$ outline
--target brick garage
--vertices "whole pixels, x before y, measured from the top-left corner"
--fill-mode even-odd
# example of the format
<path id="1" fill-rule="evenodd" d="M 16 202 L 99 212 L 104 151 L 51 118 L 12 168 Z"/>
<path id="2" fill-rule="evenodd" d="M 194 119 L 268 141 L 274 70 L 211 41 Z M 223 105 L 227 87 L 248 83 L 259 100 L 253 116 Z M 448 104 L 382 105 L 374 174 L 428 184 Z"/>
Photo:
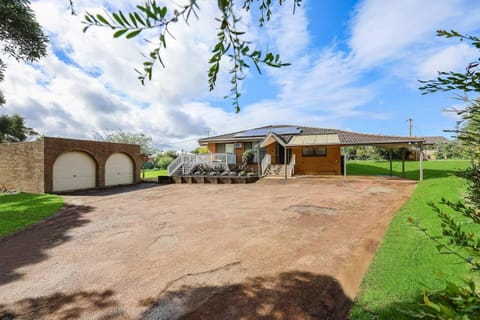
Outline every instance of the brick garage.
<path id="1" fill-rule="evenodd" d="M 141 163 L 140 146 L 127 144 L 47 137 L 43 137 L 40 141 L 5 144 L 0 144 L 0 184 L 27 192 L 38 193 L 50 193 L 59 190 L 54 190 L 54 176 L 58 170 L 59 162 L 57 162 L 57 169 L 54 169 L 56 161 L 69 161 L 64 156 L 78 154 L 92 162 L 94 169 L 94 181 L 92 187 L 97 188 L 104 188 L 109 177 L 105 174 L 114 169 L 111 164 L 113 158 L 126 159 L 132 163 L 131 172 L 132 176 L 128 183 L 138 183 Z M 74 170 L 75 162 L 71 162 L 70 168 Z M 110 178 L 110 185 L 115 182 Z"/>

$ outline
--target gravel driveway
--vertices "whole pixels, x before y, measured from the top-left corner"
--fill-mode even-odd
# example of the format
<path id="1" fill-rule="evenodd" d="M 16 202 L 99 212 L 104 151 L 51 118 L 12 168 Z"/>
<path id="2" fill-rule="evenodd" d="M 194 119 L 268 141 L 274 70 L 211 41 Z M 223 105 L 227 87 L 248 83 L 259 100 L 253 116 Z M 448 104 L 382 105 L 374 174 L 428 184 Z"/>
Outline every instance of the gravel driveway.
<path id="1" fill-rule="evenodd" d="M 362 278 L 393 215 L 410 196 L 415 186 L 413 182 L 380 178 L 320 179 L 264 180 L 254 184 L 240 185 L 154 185 L 146 184 L 78 195 L 65 196 L 67 205 L 55 216 L 28 229 L 0 241 L 0 318 L 37 319 L 240 319 L 345 319 Z"/>

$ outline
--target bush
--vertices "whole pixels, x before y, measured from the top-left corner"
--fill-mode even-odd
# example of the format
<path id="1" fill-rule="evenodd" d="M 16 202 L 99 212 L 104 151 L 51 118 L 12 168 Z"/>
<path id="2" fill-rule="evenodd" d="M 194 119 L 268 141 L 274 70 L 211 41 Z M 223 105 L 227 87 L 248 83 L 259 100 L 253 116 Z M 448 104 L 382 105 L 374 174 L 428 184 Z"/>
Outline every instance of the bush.
<path id="1" fill-rule="evenodd" d="M 150 161 L 146 161 L 148 162 L 144 162 L 141 167 L 142 170 L 150 170 L 155 168 L 155 163 Z"/>
<path id="2" fill-rule="evenodd" d="M 251 164 L 254 158 L 254 151 L 252 150 L 246 150 L 242 155 L 242 160 L 244 163 Z"/>
<path id="3" fill-rule="evenodd" d="M 170 156 L 159 156 L 157 159 L 156 166 L 160 169 L 167 169 L 171 162 L 172 163 L 174 160 L 174 158 Z"/>
<path id="4" fill-rule="evenodd" d="M 466 157 L 465 151 L 463 145 L 457 140 L 453 140 L 455 141 L 448 142 L 444 142 L 435 144 L 433 148 L 437 150 L 437 158 L 440 159 L 461 159 L 468 158 L 468 154 Z"/>

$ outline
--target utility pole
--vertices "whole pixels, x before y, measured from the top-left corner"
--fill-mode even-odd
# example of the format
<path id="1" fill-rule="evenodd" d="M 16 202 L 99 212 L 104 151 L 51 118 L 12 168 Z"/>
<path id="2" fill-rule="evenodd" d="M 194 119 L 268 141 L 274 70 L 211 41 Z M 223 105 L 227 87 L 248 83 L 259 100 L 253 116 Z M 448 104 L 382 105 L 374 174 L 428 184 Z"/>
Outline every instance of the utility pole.
<path id="1" fill-rule="evenodd" d="M 412 125 L 413 120 L 410 116 L 407 120 L 407 121 L 409 124 L 409 134 L 410 138 L 412 136 L 412 132 L 413 124 Z"/>

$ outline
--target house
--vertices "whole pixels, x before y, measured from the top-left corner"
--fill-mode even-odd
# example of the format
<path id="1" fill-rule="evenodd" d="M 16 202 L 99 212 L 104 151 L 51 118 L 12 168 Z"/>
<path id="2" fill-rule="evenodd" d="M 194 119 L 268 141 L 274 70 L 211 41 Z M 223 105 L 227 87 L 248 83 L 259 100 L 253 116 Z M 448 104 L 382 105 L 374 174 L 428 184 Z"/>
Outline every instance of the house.
<path id="1" fill-rule="evenodd" d="M 0 187 L 18 189 L 25 192 L 40 193 L 62 192 L 106 187 L 111 186 L 135 183 L 139 182 L 141 161 L 140 146 L 128 144 L 48 137 L 44 137 L 38 141 L 0 144 Z"/>
<path id="2" fill-rule="evenodd" d="M 422 147 L 424 142 L 423 138 L 365 134 L 341 130 L 289 125 L 272 125 L 199 139 L 199 144 L 208 148 L 209 153 L 203 161 L 220 163 L 226 165 L 233 163 L 241 163 L 242 154 L 247 150 L 254 150 L 255 154 L 254 164 L 260 176 L 274 174 L 287 176 L 300 175 L 339 175 L 344 173 L 341 151 L 342 147 L 352 146 L 371 145 L 382 147 L 389 150 L 396 149 L 404 149 L 414 145 Z M 188 174 L 193 165 L 187 166 L 187 163 L 198 163 L 193 158 L 185 161 L 180 158 L 169 170 L 169 176 L 178 173 L 180 168 L 184 174 Z"/>

